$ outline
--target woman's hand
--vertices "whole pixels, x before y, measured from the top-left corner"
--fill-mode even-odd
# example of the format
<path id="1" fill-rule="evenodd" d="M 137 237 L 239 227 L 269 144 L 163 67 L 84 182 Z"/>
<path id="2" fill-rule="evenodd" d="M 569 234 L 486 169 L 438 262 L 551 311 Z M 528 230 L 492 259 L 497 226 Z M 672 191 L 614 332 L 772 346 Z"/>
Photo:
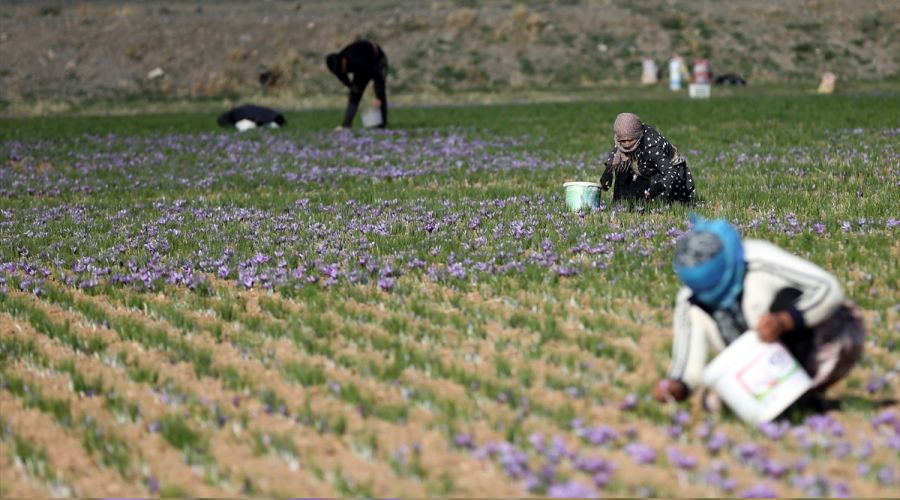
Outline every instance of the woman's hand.
<path id="1" fill-rule="evenodd" d="M 644 191 L 645 199 L 652 199 L 656 197 L 661 194 L 665 190 L 665 186 L 660 183 L 653 183 L 649 188 Z"/>
<path id="2" fill-rule="evenodd" d="M 687 387 L 682 381 L 671 379 L 663 379 L 656 384 L 652 390 L 652 397 L 659 402 L 666 402 L 672 400 L 681 401 L 687 398 L 689 392 Z"/>
<path id="3" fill-rule="evenodd" d="M 779 339 L 783 334 L 793 330 L 795 325 L 792 316 L 786 311 L 780 311 L 780 312 L 764 314 L 760 319 L 756 327 L 756 331 L 760 339 L 764 342 L 773 342 Z"/>
<path id="4" fill-rule="evenodd" d="M 613 181 L 613 173 L 611 168 L 607 167 L 602 175 L 600 179 L 600 186 L 604 191 L 608 190 L 611 186 Z"/>

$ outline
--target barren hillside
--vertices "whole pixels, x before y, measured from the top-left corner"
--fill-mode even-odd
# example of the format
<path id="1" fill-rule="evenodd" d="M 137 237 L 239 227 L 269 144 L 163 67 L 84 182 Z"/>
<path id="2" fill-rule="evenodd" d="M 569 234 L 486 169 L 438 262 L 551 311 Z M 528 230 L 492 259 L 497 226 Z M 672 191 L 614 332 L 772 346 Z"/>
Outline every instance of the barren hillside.
<path id="1" fill-rule="evenodd" d="M 428 94 L 467 91 L 495 92 L 505 89 L 566 89 L 637 81 L 642 57 L 654 57 L 660 65 L 675 51 L 689 59 L 707 56 L 715 73 L 736 72 L 753 82 L 813 79 L 828 69 L 843 79 L 872 80 L 896 76 L 900 67 L 900 11 L 895 0 L 744 0 L 739 2 L 648 0 L 489 1 L 367 1 L 275 0 L 251 2 L 223 1 L 55 1 L 23 2 L 0 1 L 0 97 L 4 104 L 34 100 L 70 100 L 146 96 L 199 98 L 243 95 L 260 92 L 297 95 L 333 94 L 339 88 L 324 68 L 322 56 L 361 36 L 381 42 L 391 62 L 391 89 L 394 94 Z"/>

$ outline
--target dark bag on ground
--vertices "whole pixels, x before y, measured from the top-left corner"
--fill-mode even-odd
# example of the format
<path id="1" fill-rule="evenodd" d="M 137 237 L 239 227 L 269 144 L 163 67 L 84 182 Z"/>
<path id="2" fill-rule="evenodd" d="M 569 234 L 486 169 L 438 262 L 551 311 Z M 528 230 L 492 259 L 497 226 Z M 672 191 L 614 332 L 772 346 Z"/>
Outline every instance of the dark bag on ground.
<path id="1" fill-rule="evenodd" d="M 746 86 L 746 81 L 742 77 L 736 74 L 724 74 L 715 78 L 714 83 L 718 85 Z"/>
<path id="2" fill-rule="evenodd" d="M 286 121 L 282 114 L 277 111 L 266 107 L 249 104 L 246 104 L 241 106 L 234 108 L 223 114 L 217 120 L 219 125 L 225 127 L 235 127 L 241 129 L 252 128 L 251 123 L 257 127 L 273 126 L 278 127 L 286 125 Z"/>

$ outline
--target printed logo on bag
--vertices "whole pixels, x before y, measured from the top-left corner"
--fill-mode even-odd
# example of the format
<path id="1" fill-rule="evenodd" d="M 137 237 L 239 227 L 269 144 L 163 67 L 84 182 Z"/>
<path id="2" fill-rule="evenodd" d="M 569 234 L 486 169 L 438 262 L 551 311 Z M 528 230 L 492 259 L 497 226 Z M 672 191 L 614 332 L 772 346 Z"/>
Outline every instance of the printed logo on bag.
<path id="1" fill-rule="evenodd" d="M 800 367 L 790 354 L 780 348 L 772 351 L 764 352 L 755 357 L 736 374 L 739 385 L 747 392 L 758 400 L 762 400 L 769 396 L 776 387 L 795 372 Z"/>

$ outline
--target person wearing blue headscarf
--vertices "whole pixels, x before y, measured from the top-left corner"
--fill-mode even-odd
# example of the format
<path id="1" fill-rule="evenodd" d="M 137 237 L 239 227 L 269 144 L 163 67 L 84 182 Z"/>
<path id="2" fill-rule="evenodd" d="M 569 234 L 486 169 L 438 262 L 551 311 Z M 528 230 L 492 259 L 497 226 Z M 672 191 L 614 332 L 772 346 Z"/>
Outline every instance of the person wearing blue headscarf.
<path id="1" fill-rule="evenodd" d="M 653 397 L 660 401 L 685 399 L 702 384 L 704 370 L 709 356 L 723 349 L 748 330 L 753 329 L 763 342 L 781 341 L 810 375 L 814 384 L 811 393 L 818 393 L 846 375 L 861 355 L 865 330 L 859 307 L 845 299 L 837 280 L 823 269 L 768 242 L 757 240 L 743 240 L 736 228 L 724 219 L 707 220 L 692 215 L 693 227 L 676 242 L 674 269 L 683 285 L 677 296 L 674 317 L 673 359 L 666 378 L 658 382 L 653 389 Z M 710 392 L 704 398 L 705 407 L 717 402 Z"/>

